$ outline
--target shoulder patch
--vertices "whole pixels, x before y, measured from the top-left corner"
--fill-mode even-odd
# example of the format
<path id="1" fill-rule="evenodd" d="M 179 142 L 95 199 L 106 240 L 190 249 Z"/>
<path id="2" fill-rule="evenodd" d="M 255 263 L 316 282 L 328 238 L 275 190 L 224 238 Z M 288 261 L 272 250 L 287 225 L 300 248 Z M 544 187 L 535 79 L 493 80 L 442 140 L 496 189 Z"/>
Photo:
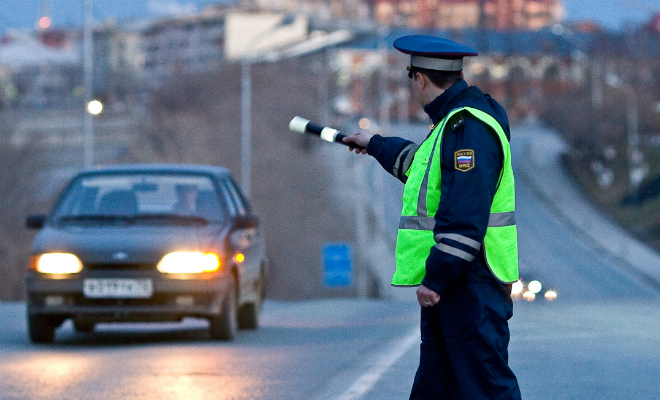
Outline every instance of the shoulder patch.
<path id="1" fill-rule="evenodd" d="M 465 149 L 454 152 L 455 165 L 455 169 L 464 172 L 471 170 L 475 165 L 475 154 L 474 150 L 468 149 Z"/>

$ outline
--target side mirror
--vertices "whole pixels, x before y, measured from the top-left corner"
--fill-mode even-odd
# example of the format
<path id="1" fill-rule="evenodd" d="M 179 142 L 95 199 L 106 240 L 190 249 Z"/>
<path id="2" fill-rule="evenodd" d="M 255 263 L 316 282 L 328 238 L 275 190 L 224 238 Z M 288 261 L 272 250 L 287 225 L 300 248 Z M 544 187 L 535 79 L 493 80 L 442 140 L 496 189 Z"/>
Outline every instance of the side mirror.
<path id="1" fill-rule="evenodd" d="M 259 226 L 259 221 L 257 216 L 253 214 L 246 214 L 235 217 L 234 224 L 230 236 L 230 240 L 235 249 L 247 249 L 253 241 L 257 234 L 257 229 Z"/>
<path id="2" fill-rule="evenodd" d="M 234 228 L 238 229 L 242 229 L 259 228 L 259 220 L 257 216 L 253 214 L 246 214 L 244 215 L 240 215 L 235 218 Z"/>
<path id="3" fill-rule="evenodd" d="M 27 216 L 26 219 L 25 224 L 26 228 L 31 229 L 40 229 L 44 226 L 47 219 L 47 215 L 34 215 L 30 216 Z"/>

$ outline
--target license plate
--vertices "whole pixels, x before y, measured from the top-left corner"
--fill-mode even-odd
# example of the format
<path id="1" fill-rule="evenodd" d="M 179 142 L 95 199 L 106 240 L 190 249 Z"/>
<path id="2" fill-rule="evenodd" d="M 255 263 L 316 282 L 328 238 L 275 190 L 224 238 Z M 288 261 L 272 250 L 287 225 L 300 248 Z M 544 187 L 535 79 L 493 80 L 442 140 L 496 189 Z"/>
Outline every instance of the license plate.
<path id="1" fill-rule="evenodd" d="M 153 285 L 151 279 L 85 279 L 83 282 L 83 292 L 86 298 L 150 298 L 153 293 Z"/>

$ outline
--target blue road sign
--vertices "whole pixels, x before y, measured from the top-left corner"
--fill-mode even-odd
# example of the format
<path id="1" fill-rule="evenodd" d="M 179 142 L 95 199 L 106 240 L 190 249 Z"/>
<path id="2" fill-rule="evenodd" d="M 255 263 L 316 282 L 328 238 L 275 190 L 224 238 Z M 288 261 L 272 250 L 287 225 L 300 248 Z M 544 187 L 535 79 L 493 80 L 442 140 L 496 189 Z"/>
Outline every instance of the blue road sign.
<path id="1" fill-rule="evenodd" d="M 324 282 L 326 286 L 333 287 L 343 287 L 350 286 L 352 282 L 352 264 L 351 260 L 352 254 L 350 245 L 345 243 L 325 243 L 322 249 L 322 253 L 324 273 Z"/>

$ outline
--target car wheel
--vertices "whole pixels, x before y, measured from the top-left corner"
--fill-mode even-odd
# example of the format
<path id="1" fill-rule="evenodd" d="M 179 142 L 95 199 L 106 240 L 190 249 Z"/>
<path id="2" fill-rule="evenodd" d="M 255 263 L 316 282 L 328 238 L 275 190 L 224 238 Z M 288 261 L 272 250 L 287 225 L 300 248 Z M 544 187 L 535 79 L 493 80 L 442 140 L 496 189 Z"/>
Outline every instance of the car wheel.
<path id="1" fill-rule="evenodd" d="M 74 319 L 73 324 L 74 328 L 77 332 L 84 333 L 89 333 L 93 332 L 95 327 L 95 323 L 93 322 L 82 321 L 78 321 Z"/>
<path id="2" fill-rule="evenodd" d="M 258 328 L 258 323 L 259 315 L 258 306 L 253 303 L 249 303 L 242 306 L 239 311 L 238 320 L 239 328 L 253 330 Z"/>
<path id="3" fill-rule="evenodd" d="M 30 340 L 34 343 L 52 343 L 54 340 L 54 336 L 56 325 L 51 319 L 44 315 L 32 314 L 28 314 L 28 327 Z"/>
<path id="4" fill-rule="evenodd" d="M 259 280 L 258 286 L 256 291 L 258 294 L 258 300 L 254 303 L 247 303 L 241 306 L 239 310 L 238 317 L 238 324 L 240 329 L 244 329 L 253 330 L 258 329 L 259 323 L 259 318 L 263 293 L 264 281 L 262 276 Z"/>
<path id="5" fill-rule="evenodd" d="M 235 283 L 231 282 L 229 290 L 225 297 L 220 314 L 209 318 L 211 340 L 231 340 L 235 337 L 237 329 L 236 295 L 236 290 Z"/>

